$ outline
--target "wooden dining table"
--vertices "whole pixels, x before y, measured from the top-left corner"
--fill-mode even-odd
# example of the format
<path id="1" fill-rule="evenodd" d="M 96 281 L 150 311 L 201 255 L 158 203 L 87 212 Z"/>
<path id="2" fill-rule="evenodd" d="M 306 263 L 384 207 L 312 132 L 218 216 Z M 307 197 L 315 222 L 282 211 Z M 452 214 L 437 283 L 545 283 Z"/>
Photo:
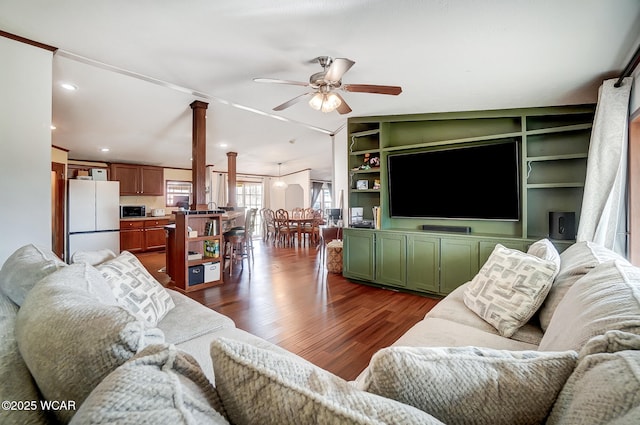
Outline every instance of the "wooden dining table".
<path id="1" fill-rule="evenodd" d="M 297 231 L 298 245 L 300 245 L 302 241 L 303 230 L 305 225 L 313 223 L 314 219 L 313 217 L 297 217 L 293 218 L 290 214 L 289 220 L 290 224 L 295 226 Z"/>

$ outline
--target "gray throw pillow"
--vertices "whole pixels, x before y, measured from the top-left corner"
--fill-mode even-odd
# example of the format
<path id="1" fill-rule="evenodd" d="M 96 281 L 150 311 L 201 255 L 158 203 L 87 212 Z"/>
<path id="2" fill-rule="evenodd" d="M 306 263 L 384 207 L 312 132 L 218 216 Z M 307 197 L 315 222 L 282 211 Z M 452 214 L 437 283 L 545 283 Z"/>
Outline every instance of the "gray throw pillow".
<path id="1" fill-rule="evenodd" d="M 598 265 L 571 286 L 559 304 L 539 345 L 539 350 L 544 351 L 580 350 L 592 338 L 612 330 L 640 334 L 640 269 L 624 261 L 615 260 Z"/>
<path id="2" fill-rule="evenodd" d="M 242 342 L 219 338 L 211 344 L 211 353 L 216 379 L 216 386 L 230 421 L 236 425 L 249 424 L 273 425 L 294 424 L 299 425 L 310 424 L 442 424 L 437 419 L 413 407 L 359 390 L 344 380 L 297 357 L 261 348 Z"/>
<path id="3" fill-rule="evenodd" d="M 76 251 L 71 257 L 71 263 L 86 263 L 95 266 L 105 262 L 113 259 L 117 257 L 115 253 L 109 249 L 100 249 L 102 250 L 82 251 Z"/>
<path id="4" fill-rule="evenodd" d="M 640 336 L 618 331 L 611 331 L 594 338 L 588 342 L 580 353 L 580 358 L 577 366 L 557 398 L 547 422 L 548 425 L 583 425 L 626 424 L 631 425 L 640 424 L 640 349 Z"/>
<path id="5" fill-rule="evenodd" d="M 16 336 L 21 354 L 45 399 L 51 401 L 70 401 L 78 408 L 91 391 L 111 372 L 149 344 L 164 343 L 162 332 L 145 324 L 115 304 L 115 298 L 110 305 L 103 302 L 104 293 L 110 293 L 107 284 L 95 268 L 83 263 L 67 266 L 43 279 L 32 289 L 18 313 L 16 325 Z M 65 410 L 58 410 L 54 412 L 59 421 L 68 422 L 75 412 L 72 406 Z"/>
<path id="6" fill-rule="evenodd" d="M 369 366 L 359 384 L 359 388 L 418 408 L 432 415 L 447 424 L 485 424 L 489 425 L 538 424 L 544 422 L 558 394 L 575 367 L 577 352 L 546 353 L 534 351 L 508 351 L 474 347 L 437 348 L 419 347 L 390 347 L 381 350 L 373 356 Z"/>
<path id="7" fill-rule="evenodd" d="M 221 402 L 215 389 L 197 363 L 190 355 L 177 349 L 174 345 L 163 344 L 149 346 L 111 373 L 94 389 L 73 418 L 70 424 L 105 424 L 136 425 L 144 423 L 181 425 L 196 424 L 227 424 Z"/>
<path id="8" fill-rule="evenodd" d="M 614 260 L 627 261 L 618 254 L 604 247 L 592 242 L 582 241 L 572 245 L 560 254 L 560 269 L 548 294 L 538 313 L 541 328 L 545 333 L 549 325 L 553 315 L 562 299 L 574 283 L 595 267 L 600 264 Z"/>
<path id="9" fill-rule="evenodd" d="M 61 260 L 49 249 L 34 244 L 30 244 L 22 247 L 15 251 L 5 262 L 0 270 L 0 288 L 16 305 L 21 306 L 25 299 L 28 292 L 43 278 L 61 268 L 67 265 Z"/>
<path id="10" fill-rule="evenodd" d="M 3 407 L 0 411 L 0 424 L 8 425 L 37 424 L 48 424 L 45 414 L 40 407 L 38 390 L 32 377 L 20 354 L 14 332 L 18 306 L 0 291 L 0 401 L 14 403 Z M 36 403 L 36 407 L 31 404 L 24 407 L 24 402 Z"/>

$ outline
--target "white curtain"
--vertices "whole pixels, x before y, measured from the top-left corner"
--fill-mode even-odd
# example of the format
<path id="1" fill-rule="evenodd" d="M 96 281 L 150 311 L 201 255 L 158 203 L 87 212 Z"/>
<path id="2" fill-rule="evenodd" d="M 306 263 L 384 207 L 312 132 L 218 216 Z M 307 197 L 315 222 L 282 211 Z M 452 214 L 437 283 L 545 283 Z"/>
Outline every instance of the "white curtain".
<path id="1" fill-rule="evenodd" d="M 585 188 L 577 237 L 577 241 L 590 241 L 600 244 L 626 256 L 627 252 L 627 174 L 629 99 L 633 78 L 624 78 L 622 85 L 617 88 L 613 86 L 617 79 L 605 80 L 600 88 L 589 150 Z"/>

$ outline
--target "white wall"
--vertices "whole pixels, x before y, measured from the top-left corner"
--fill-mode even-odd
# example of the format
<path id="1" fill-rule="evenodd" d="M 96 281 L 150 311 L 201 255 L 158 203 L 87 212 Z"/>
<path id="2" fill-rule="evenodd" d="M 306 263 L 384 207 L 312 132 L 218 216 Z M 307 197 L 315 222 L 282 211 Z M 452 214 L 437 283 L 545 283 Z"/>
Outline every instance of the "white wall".
<path id="1" fill-rule="evenodd" d="M 348 217 L 348 168 L 347 164 L 348 156 L 348 147 L 347 132 L 346 127 L 334 136 L 334 164 L 333 191 L 334 207 L 339 208 L 340 194 L 342 190 L 343 195 L 343 217 Z"/>
<path id="2" fill-rule="evenodd" d="M 18 248 L 26 244 L 33 243 L 51 248 L 51 160 L 52 74 L 52 52 L 6 38 L 0 37 L 0 134 L 0 189 L 3 199 L 0 209 L 0 264 L 4 263 L 8 256 Z"/>

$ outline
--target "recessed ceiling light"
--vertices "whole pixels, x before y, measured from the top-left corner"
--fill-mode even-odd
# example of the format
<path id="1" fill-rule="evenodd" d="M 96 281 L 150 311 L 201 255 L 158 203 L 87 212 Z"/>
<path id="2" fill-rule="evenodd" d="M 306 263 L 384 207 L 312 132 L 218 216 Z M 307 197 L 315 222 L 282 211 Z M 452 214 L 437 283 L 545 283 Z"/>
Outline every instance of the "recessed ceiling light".
<path id="1" fill-rule="evenodd" d="M 224 148 L 228 147 L 228 144 L 224 142 L 220 143 L 219 142 L 219 147 Z"/>
<path id="2" fill-rule="evenodd" d="M 100 151 L 103 152 L 108 152 L 111 150 L 108 148 L 101 148 Z"/>
<path id="3" fill-rule="evenodd" d="M 66 83 L 61 83 L 60 86 L 65 89 L 70 91 L 74 91 L 78 89 L 78 88 L 76 85 L 69 83 L 64 82 Z"/>
<path id="4" fill-rule="evenodd" d="M 50 128 L 51 130 L 55 130 L 56 128 L 56 126 L 52 124 L 51 123 Z"/>

